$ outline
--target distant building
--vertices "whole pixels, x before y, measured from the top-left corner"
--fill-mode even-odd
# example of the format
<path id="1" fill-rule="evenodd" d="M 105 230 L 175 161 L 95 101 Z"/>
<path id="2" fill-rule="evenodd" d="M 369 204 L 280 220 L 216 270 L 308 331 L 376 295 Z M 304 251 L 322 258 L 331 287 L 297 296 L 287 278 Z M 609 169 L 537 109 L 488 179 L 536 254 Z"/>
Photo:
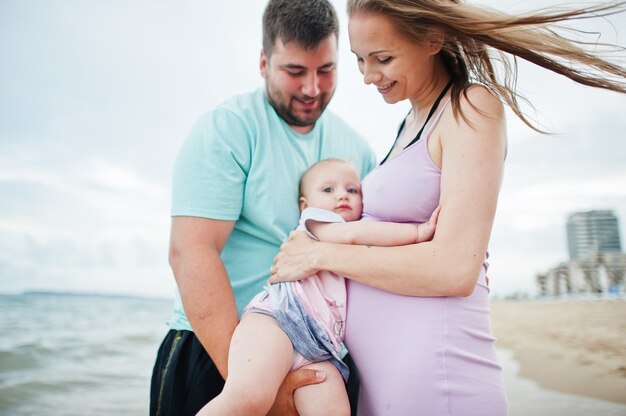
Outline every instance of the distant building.
<path id="1" fill-rule="evenodd" d="M 606 210 L 592 210 L 594 211 L 578 212 L 570 215 L 567 222 L 567 236 L 570 259 L 574 261 L 599 255 L 609 252 L 621 252 L 621 246 L 618 222 L 617 218 L 612 211 Z"/>
<path id="2" fill-rule="evenodd" d="M 538 288 L 541 295 L 557 296 L 564 294 L 587 293 L 622 293 L 626 272 L 626 254 L 621 252 L 621 246 L 618 220 L 611 210 L 596 210 L 576 213 L 569 216 L 567 223 L 567 237 L 570 260 L 554 266 L 547 271 L 536 276 Z"/>

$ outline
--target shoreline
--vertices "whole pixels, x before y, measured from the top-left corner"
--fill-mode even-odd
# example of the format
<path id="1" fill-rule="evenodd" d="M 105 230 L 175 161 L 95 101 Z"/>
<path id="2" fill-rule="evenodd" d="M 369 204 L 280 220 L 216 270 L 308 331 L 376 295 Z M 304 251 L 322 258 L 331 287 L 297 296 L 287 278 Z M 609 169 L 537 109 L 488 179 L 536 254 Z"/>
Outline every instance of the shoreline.
<path id="1" fill-rule="evenodd" d="M 552 416 L 587 416 L 591 415 L 614 416 L 626 416 L 626 405 L 613 402 L 555 391 L 541 387 L 533 380 L 519 376 L 520 365 L 515 359 L 512 351 L 499 347 L 497 351 L 498 360 L 503 368 L 503 376 L 507 393 L 509 411 L 507 416 L 527 416 L 531 415 Z"/>
<path id="2" fill-rule="evenodd" d="M 540 387 L 564 393 L 626 404 L 626 301 L 620 298 L 593 300 L 541 300 L 519 301 L 494 300 L 490 304 L 492 325 L 497 347 L 511 351 L 514 358 L 519 364 L 518 376 L 535 381 Z"/>

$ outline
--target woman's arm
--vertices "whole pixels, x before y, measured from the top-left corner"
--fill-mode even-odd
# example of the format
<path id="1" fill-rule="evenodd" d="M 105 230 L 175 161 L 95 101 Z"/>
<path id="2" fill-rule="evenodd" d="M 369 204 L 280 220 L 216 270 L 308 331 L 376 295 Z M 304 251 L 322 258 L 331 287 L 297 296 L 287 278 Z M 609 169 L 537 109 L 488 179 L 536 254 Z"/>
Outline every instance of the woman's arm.
<path id="1" fill-rule="evenodd" d="M 341 223 L 334 223 L 306 220 L 306 226 L 320 241 L 329 243 L 363 245 L 386 246 L 394 246 L 418 243 L 430 240 L 434 234 L 438 215 L 440 208 L 438 207 L 431 216 L 428 222 L 419 225 L 413 224 L 373 221 L 365 220 Z"/>
<path id="2" fill-rule="evenodd" d="M 495 213 L 501 181 L 506 144 L 504 112 L 502 104 L 483 87 L 474 87 L 467 92 L 475 108 L 462 98 L 461 107 L 470 124 L 462 118 L 454 118 L 449 108 L 440 121 L 438 140 L 429 140 L 429 151 L 435 161 L 441 161 L 441 176 L 440 213 L 435 236 L 428 242 L 395 247 L 376 247 L 315 242 L 296 232 L 283 246 L 270 271 L 272 275 L 270 282 L 289 280 L 321 270 L 328 270 L 356 281 L 399 294 L 418 296 L 467 296 L 472 293 L 485 257 Z"/>

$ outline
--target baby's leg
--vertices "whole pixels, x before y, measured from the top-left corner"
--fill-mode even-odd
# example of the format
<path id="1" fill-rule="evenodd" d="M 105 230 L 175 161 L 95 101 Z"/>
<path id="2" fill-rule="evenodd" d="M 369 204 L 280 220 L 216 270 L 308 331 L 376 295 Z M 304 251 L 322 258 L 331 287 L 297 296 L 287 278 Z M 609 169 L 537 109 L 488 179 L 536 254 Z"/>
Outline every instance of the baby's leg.
<path id="1" fill-rule="evenodd" d="M 228 374 L 223 392 L 210 402 L 200 411 L 198 415 L 266 415 L 274 402 L 278 389 L 291 366 L 293 354 L 293 347 L 290 340 L 273 317 L 256 313 L 251 313 L 244 316 L 234 332 L 229 349 Z"/>
<path id="2" fill-rule="evenodd" d="M 324 361 L 307 365 L 301 368 L 320 370 L 326 372 L 326 378 L 323 383 L 309 385 L 298 388 L 294 393 L 294 399 L 296 408 L 300 416 L 317 415 L 350 416 L 350 405 L 344 381 L 339 371 L 333 364 L 328 361 Z"/>

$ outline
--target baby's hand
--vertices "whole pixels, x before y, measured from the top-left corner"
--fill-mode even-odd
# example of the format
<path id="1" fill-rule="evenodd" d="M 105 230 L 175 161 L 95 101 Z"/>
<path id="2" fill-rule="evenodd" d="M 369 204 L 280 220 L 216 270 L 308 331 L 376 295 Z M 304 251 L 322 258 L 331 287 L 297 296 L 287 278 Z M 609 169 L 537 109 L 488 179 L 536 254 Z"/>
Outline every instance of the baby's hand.
<path id="1" fill-rule="evenodd" d="M 437 222 L 440 211 L 440 205 L 432 212 L 431 216 L 427 222 L 422 224 L 418 225 L 418 237 L 416 242 L 418 243 L 431 240 L 434 235 Z"/>

